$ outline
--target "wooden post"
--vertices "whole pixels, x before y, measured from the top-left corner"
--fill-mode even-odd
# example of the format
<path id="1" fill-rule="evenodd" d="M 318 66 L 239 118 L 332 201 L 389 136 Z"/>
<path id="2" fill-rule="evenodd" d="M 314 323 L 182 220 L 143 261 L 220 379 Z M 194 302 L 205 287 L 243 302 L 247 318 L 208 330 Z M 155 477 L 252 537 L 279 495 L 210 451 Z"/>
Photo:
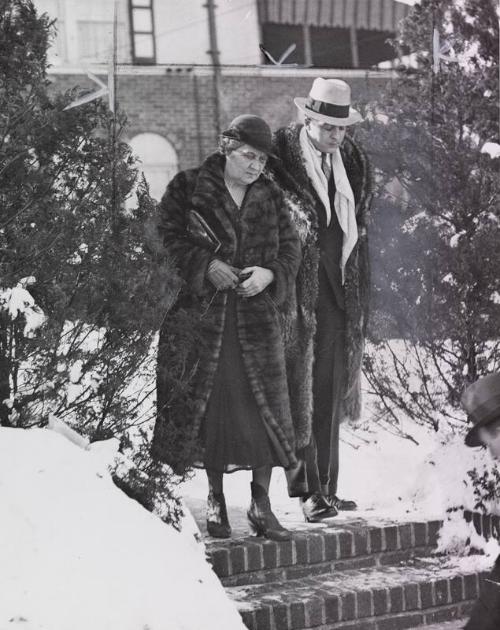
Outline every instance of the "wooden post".
<path id="1" fill-rule="evenodd" d="M 310 28 L 309 24 L 304 24 L 303 27 L 304 54 L 304 64 L 307 66 L 312 66 L 313 62 L 312 47 L 310 33 Z"/>
<path id="2" fill-rule="evenodd" d="M 350 44 L 351 52 L 352 68 L 359 68 L 359 54 L 357 34 L 356 26 L 354 24 L 350 26 Z"/>

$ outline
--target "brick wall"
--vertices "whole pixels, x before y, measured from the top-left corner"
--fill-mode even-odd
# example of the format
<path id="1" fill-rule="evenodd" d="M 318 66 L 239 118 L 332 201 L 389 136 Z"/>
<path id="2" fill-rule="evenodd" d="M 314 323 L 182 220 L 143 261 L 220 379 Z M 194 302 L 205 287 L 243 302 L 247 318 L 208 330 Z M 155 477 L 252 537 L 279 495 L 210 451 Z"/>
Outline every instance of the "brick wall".
<path id="1" fill-rule="evenodd" d="M 127 133 L 129 138 L 144 132 L 158 133 L 168 139 L 177 151 L 180 170 L 196 165 L 217 147 L 213 78 L 209 73 L 188 69 L 165 70 L 152 74 L 119 74 L 117 82 L 117 92 L 120 105 L 127 114 L 129 123 Z M 296 119 L 297 110 L 293 103 L 293 97 L 307 95 L 314 76 L 307 72 L 307 76 L 222 75 L 220 85 L 220 121 L 222 130 L 236 116 L 242 113 L 252 113 L 263 116 L 274 130 Z M 354 103 L 369 100 L 380 93 L 388 79 L 380 76 L 372 77 L 368 74 L 347 79 L 352 89 Z M 55 74 L 50 77 L 56 89 L 63 91 L 76 85 L 94 89 L 94 84 L 83 74 Z"/>

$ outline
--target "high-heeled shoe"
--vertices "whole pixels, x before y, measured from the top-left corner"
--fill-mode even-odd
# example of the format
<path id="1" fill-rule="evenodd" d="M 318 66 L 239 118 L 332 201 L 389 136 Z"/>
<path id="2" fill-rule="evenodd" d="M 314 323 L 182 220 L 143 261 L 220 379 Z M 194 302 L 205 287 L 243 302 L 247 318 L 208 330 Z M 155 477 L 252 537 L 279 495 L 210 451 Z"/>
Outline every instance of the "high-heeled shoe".
<path id="1" fill-rule="evenodd" d="M 222 493 L 214 493 L 210 491 L 207 500 L 207 519 L 206 523 L 207 527 L 207 531 L 210 536 L 217 538 L 229 538 L 231 535 L 231 529 L 228 518 L 224 494 Z"/>
<path id="2" fill-rule="evenodd" d="M 252 498 L 250 508 L 247 513 L 249 524 L 253 532 L 258 536 L 262 536 L 270 540 L 279 541 L 291 540 L 291 532 L 281 525 L 271 509 L 268 493 L 258 484 L 252 482 L 251 485 Z"/>

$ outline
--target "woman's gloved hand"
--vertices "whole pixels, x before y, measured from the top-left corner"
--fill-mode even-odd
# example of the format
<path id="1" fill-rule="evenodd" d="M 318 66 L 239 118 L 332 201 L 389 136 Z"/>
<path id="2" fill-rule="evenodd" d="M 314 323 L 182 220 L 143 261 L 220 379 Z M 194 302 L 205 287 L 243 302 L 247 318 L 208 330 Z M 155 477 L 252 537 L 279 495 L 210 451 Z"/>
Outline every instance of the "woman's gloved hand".
<path id="1" fill-rule="evenodd" d="M 245 298 L 252 297 L 262 292 L 274 279 L 274 274 L 271 270 L 257 266 L 243 268 L 239 275 L 244 277 L 249 274 L 249 276 L 239 284 L 237 291 L 238 295 Z"/>
<path id="2" fill-rule="evenodd" d="M 225 290 L 238 287 L 240 270 L 218 259 L 214 259 L 209 263 L 207 271 L 207 277 L 217 290 Z"/>

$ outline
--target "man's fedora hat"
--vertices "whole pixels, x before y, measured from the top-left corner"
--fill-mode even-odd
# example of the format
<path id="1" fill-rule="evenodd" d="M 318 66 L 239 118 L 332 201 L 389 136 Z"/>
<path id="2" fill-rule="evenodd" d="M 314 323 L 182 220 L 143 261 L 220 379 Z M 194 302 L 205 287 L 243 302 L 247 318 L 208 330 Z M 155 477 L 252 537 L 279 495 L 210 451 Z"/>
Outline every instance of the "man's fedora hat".
<path id="1" fill-rule="evenodd" d="M 468 414 L 469 421 L 474 424 L 467 434 L 465 440 L 466 446 L 480 446 L 481 442 L 478 436 L 478 432 L 480 428 L 500 419 L 500 373 L 493 373 L 479 379 L 465 390 L 461 399 L 462 404 Z"/>
<path id="2" fill-rule="evenodd" d="M 351 107 L 351 91 L 349 86 L 345 81 L 337 79 L 332 79 L 316 78 L 313 83 L 312 87 L 307 98 L 299 97 L 294 99 L 295 105 L 310 118 L 326 122 L 338 126 L 347 126 L 362 121 L 362 117 L 360 113 Z"/>

